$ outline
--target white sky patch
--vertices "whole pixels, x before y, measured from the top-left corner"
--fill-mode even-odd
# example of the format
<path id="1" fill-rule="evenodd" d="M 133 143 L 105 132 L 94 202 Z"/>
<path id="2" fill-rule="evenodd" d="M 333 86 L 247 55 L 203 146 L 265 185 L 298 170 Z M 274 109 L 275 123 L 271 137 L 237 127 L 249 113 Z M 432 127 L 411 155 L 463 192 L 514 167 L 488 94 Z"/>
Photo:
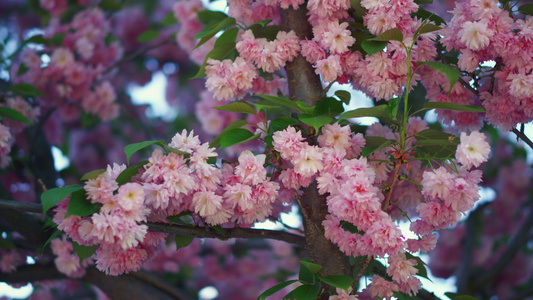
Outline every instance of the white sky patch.
<path id="1" fill-rule="evenodd" d="M 54 164 L 56 171 L 60 171 L 68 167 L 70 164 L 68 157 L 64 156 L 61 150 L 55 146 L 52 146 L 51 151 L 52 151 L 52 155 L 54 159 Z"/>
<path id="2" fill-rule="evenodd" d="M 31 295 L 33 292 L 33 287 L 31 284 L 27 284 L 27 285 L 20 288 L 14 288 L 7 284 L 2 282 L 0 282 L 0 297 L 4 297 L 5 296 L 18 299 L 24 299 Z"/>
<path id="3" fill-rule="evenodd" d="M 167 77 L 161 72 L 156 72 L 149 83 L 144 86 L 133 85 L 133 84 L 127 87 L 127 92 L 131 95 L 133 103 L 137 105 L 142 104 L 149 104 L 150 106 L 147 112 L 147 117 L 160 117 L 166 121 L 171 121 L 175 119 L 178 113 L 176 109 L 168 105 L 165 96 L 166 86 L 168 83 Z"/>
<path id="4" fill-rule="evenodd" d="M 208 300 L 215 299 L 219 296 L 218 291 L 215 287 L 211 286 L 206 286 L 200 290 L 198 294 L 200 300 Z"/>

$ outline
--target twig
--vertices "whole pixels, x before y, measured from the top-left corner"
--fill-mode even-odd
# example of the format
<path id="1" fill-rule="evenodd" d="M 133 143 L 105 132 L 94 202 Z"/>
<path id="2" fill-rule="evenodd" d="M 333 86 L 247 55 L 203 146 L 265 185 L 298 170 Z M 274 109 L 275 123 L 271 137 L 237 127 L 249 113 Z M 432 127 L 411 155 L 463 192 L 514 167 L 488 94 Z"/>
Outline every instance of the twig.
<path id="1" fill-rule="evenodd" d="M 533 141 L 532 141 L 526 136 L 524 132 L 520 131 L 515 128 L 514 127 L 511 131 L 516 134 L 518 138 L 519 138 L 523 141 L 532 149 L 533 149 Z"/>
<path id="2" fill-rule="evenodd" d="M 30 203 L 22 202 L 11 200 L 6 200 L 0 199 L 0 208 L 7 209 L 11 209 L 15 210 L 20 211 L 35 213 L 42 213 L 43 208 L 41 204 L 35 203 Z"/>
<path id="3" fill-rule="evenodd" d="M 300 235 L 293 234 L 288 232 L 280 231 L 258 229 L 242 228 L 238 227 L 232 228 L 225 228 L 223 234 L 211 229 L 207 230 L 207 227 L 194 227 L 174 224 L 152 223 L 146 223 L 151 231 L 182 235 L 183 236 L 188 236 L 200 238 L 215 238 L 223 240 L 226 240 L 230 238 L 247 238 L 270 239 L 280 240 L 285 242 L 302 246 L 305 246 L 305 237 Z"/>

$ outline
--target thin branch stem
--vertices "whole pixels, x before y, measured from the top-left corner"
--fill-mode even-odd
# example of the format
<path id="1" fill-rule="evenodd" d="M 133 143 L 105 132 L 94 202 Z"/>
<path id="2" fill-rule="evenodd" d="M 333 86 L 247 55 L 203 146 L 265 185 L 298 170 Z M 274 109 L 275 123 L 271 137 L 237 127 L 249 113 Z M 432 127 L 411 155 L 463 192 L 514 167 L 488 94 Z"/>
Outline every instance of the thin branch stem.
<path id="1" fill-rule="evenodd" d="M 42 213 L 43 209 L 41 204 L 35 203 L 29 203 L 16 201 L 12 200 L 8 200 L 0 199 L 0 208 L 5 209 L 10 209 L 20 211 L 35 213 Z"/>
<path id="2" fill-rule="evenodd" d="M 532 141 L 526 136 L 524 132 L 520 131 L 515 128 L 514 127 L 511 131 L 515 134 L 516 134 L 518 138 L 525 142 L 532 150 L 533 148 L 533 141 Z"/>
<path id="3" fill-rule="evenodd" d="M 383 201 L 382 210 L 386 212 L 390 203 L 390 200 L 395 186 L 399 178 L 399 170 L 402 164 L 403 163 L 396 163 L 395 166 L 392 184 L 390 185 L 390 189 L 384 202 Z"/>

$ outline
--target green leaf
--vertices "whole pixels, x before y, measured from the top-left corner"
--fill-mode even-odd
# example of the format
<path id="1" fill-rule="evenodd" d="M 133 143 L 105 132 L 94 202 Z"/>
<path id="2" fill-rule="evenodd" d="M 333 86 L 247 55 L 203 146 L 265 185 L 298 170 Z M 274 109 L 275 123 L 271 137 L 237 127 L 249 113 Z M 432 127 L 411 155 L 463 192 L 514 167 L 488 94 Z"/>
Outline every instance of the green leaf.
<path id="1" fill-rule="evenodd" d="M 275 286 L 268 289 L 260 295 L 258 296 L 257 300 L 265 300 L 267 297 L 272 295 L 280 291 L 286 287 L 299 281 L 297 280 L 288 280 L 290 281 L 283 282 L 276 285 Z"/>
<path id="2" fill-rule="evenodd" d="M 176 250 L 186 247 L 191 244 L 194 239 L 194 237 L 190 236 L 183 236 L 177 235 L 175 236 Z"/>
<path id="3" fill-rule="evenodd" d="M 423 7 L 419 6 L 418 11 L 413 14 L 413 16 L 415 16 L 422 20 L 428 20 L 433 21 L 436 25 L 440 25 L 439 26 L 443 24 L 446 25 L 446 23 L 443 18 L 442 18 L 439 16 L 424 9 Z"/>
<path id="4" fill-rule="evenodd" d="M 401 42 L 403 41 L 403 34 L 400 29 L 396 28 L 392 28 L 373 38 L 372 38 L 368 40 L 375 41 L 386 41 L 395 40 Z"/>
<path id="5" fill-rule="evenodd" d="M 227 18 L 228 18 L 228 15 L 220 11 L 204 10 L 203 11 L 199 11 L 197 12 L 198 18 L 202 23 L 207 24 L 216 24 L 222 21 Z"/>
<path id="6" fill-rule="evenodd" d="M 214 225 L 216 226 L 211 226 L 211 228 L 212 228 L 218 232 L 224 237 L 226 237 L 226 233 L 224 229 L 224 228 L 219 225 Z"/>
<path id="7" fill-rule="evenodd" d="M 16 93 L 21 95 L 33 97 L 34 96 L 39 96 L 43 95 L 43 93 L 39 91 L 36 87 L 30 84 L 24 83 L 18 83 L 8 87 L 8 89 Z"/>
<path id="8" fill-rule="evenodd" d="M 116 0 L 102 0 L 99 4 L 98 6 L 104 10 L 113 11 L 117 11 L 121 9 L 122 7 L 122 3 L 121 3 Z"/>
<path id="9" fill-rule="evenodd" d="M 264 101 L 254 102 L 250 103 L 253 104 L 258 112 L 264 109 L 265 112 L 268 111 L 275 109 L 280 109 L 281 107 L 277 105 L 271 105 L 269 101 L 263 100 Z"/>
<path id="10" fill-rule="evenodd" d="M 441 29 L 442 29 L 441 27 L 430 23 L 427 23 L 423 25 L 418 29 L 418 34 L 423 34 L 440 30 Z"/>
<path id="11" fill-rule="evenodd" d="M 172 10 L 171 12 L 169 12 L 161 22 L 161 25 L 165 26 L 169 26 L 174 25 L 178 23 L 178 20 L 175 18 L 174 13 Z"/>
<path id="12" fill-rule="evenodd" d="M 17 71 L 16 76 L 20 76 L 24 75 L 24 74 L 31 69 L 27 67 L 26 64 L 22 63 L 21 62 Z M 0 50 L 1 52 L 1 48 Z"/>
<path id="13" fill-rule="evenodd" d="M 347 221 L 341 221 L 341 228 L 344 229 L 344 230 L 354 234 L 358 234 L 363 235 L 364 233 L 364 232 L 360 230 L 353 224 Z"/>
<path id="14" fill-rule="evenodd" d="M 156 39 L 160 36 L 160 32 L 159 30 L 149 29 L 140 34 L 137 38 L 137 41 L 140 43 L 147 43 L 152 41 Z"/>
<path id="15" fill-rule="evenodd" d="M 203 64 L 202 65 L 197 73 L 192 79 L 199 78 L 201 78 L 205 76 L 205 68 L 207 64 L 208 59 L 220 60 L 221 61 L 227 58 L 235 49 L 235 42 L 228 42 L 230 43 L 225 43 L 218 46 L 215 46 L 212 51 L 210 51 L 204 60 Z"/>
<path id="16" fill-rule="evenodd" d="M 468 295 L 458 295 L 451 299 L 456 300 L 478 300 L 478 298 Z"/>
<path id="17" fill-rule="evenodd" d="M 432 4 L 433 2 L 433 0 L 415 0 L 414 2 L 417 4 Z"/>
<path id="18" fill-rule="evenodd" d="M 469 105 L 464 105 L 448 102 L 428 102 L 424 104 L 424 108 L 427 109 L 437 109 L 450 110 L 468 112 L 475 112 L 479 113 L 486 112 L 484 108 L 479 106 Z"/>
<path id="19" fill-rule="evenodd" d="M 95 252 L 99 246 L 100 245 L 87 246 L 81 245 L 74 241 L 72 241 L 73 249 L 78 256 L 79 258 L 79 262 L 80 264 L 86 259 L 92 256 Z"/>
<path id="20" fill-rule="evenodd" d="M 394 296 L 399 300 L 418 300 L 419 298 L 419 297 L 415 295 L 416 296 L 410 296 L 402 292 L 393 292 Z"/>
<path id="21" fill-rule="evenodd" d="M 331 117 L 323 115 L 317 116 L 315 116 L 307 114 L 300 114 L 299 117 L 300 121 L 313 127 L 314 128 L 316 133 L 318 134 L 319 132 L 320 127 L 321 127 L 329 123 L 333 120 Z"/>
<path id="22" fill-rule="evenodd" d="M 432 282 L 431 279 L 429 279 L 425 265 L 425 263 L 420 257 L 414 256 L 408 252 L 406 252 L 406 258 L 409 259 L 413 259 L 417 261 L 417 265 L 415 266 L 414 266 L 418 271 L 416 275 L 427 279 Z"/>
<path id="23" fill-rule="evenodd" d="M 218 32 L 227 28 L 235 24 L 236 24 L 236 20 L 231 17 L 229 17 L 222 20 L 214 26 L 203 31 L 194 36 L 194 38 L 198 39 L 199 37 L 200 39 L 199 43 L 192 49 L 195 49 L 199 47 L 204 44 L 217 34 Z"/>
<path id="24" fill-rule="evenodd" d="M 83 190 L 82 186 L 78 185 L 71 185 L 55 188 L 49 189 L 42 193 L 41 197 L 41 201 L 43 208 L 43 216 L 46 215 L 47 211 L 58 203 L 66 198 L 71 194 L 78 191 Z"/>
<path id="25" fill-rule="evenodd" d="M 145 141 L 137 143 L 131 144 L 125 146 L 124 151 L 127 157 L 127 163 L 129 164 L 130 157 L 136 152 L 147 147 L 152 145 L 156 145 L 160 146 L 164 148 L 166 146 L 164 142 L 161 140 L 157 140 L 159 141 Z"/>
<path id="26" fill-rule="evenodd" d="M 244 102 L 232 102 L 230 103 L 222 106 L 214 107 L 212 107 L 218 110 L 223 111 L 250 114 L 256 115 L 256 112 L 253 107 L 248 104 Z"/>
<path id="27" fill-rule="evenodd" d="M 384 104 L 376 106 L 367 108 L 360 108 L 346 112 L 341 115 L 340 119 L 345 119 L 361 117 L 368 117 L 385 118 L 389 116 L 387 111 L 388 105 Z"/>
<path id="28" fill-rule="evenodd" d="M 0 106 L 0 116 L 3 117 L 7 118 L 23 123 L 28 124 L 32 124 L 32 121 L 25 116 L 23 114 L 16 110 L 8 107 L 2 106 Z"/>
<path id="29" fill-rule="evenodd" d="M 376 136 L 365 136 L 366 144 L 364 148 L 362 150 L 362 154 L 365 158 L 366 157 L 377 151 L 387 147 L 395 143 L 395 141 L 394 140 L 390 140 L 382 137 Z"/>
<path id="30" fill-rule="evenodd" d="M 311 272 L 308 268 L 302 265 L 300 267 L 298 279 L 303 283 L 313 285 L 317 282 L 318 278 L 316 273 Z"/>
<path id="31" fill-rule="evenodd" d="M 313 115 L 326 115 L 332 117 L 334 117 L 344 112 L 344 107 L 342 102 L 332 97 L 328 97 L 319 101 L 316 105 L 313 112 Z"/>
<path id="32" fill-rule="evenodd" d="M 415 145 L 420 146 L 419 150 L 429 154 L 430 156 L 437 157 L 447 158 L 453 156 L 459 143 L 459 138 L 452 134 L 445 133 L 441 131 L 432 129 L 428 129 L 420 132 L 415 135 L 416 140 Z"/>
<path id="33" fill-rule="evenodd" d="M 290 99 L 275 96 L 267 95 L 255 95 L 274 103 L 293 108 L 301 112 L 307 112 L 311 114 L 312 110 L 307 110 L 307 111 L 300 106 L 302 105 L 298 105 L 297 102 L 289 100 Z"/>
<path id="34" fill-rule="evenodd" d="M 45 38 L 43 37 L 45 36 L 38 34 L 40 35 L 35 35 L 29 38 L 22 43 L 27 44 L 32 43 L 39 44 L 47 45 L 49 44 L 49 40 Z"/>
<path id="35" fill-rule="evenodd" d="M 61 46 L 63 43 L 65 36 L 66 38 L 66 33 L 57 33 L 49 39 L 50 42 L 57 46 Z"/>
<path id="36" fill-rule="evenodd" d="M 0 249 L 11 250 L 13 250 L 17 248 L 15 244 L 10 241 L 3 238 L 0 238 Z"/>
<path id="37" fill-rule="evenodd" d="M 298 261 L 300 262 L 301 266 L 305 266 L 308 269 L 313 273 L 318 273 L 322 268 L 322 266 L 318 264 L 313 263 L 308 261 L 302 260 Z"/>
<path id="38" fill-rule="evenodd" d="M 337 90 L 335 93 L 335 94 L 341 101 L 347 105 L 350 103 L 351 97 L 351 93 L 347 91 L 343 90 Z"/>
<path id="39" fill-rule="evenodd" d="M 246 30 L 252 30 L 253 35 L 256 37 L 257 37 L 261 34 L 260 33 L 265 26 L 273 20 L 263 20 L 265 21 L 260 21 L 253 24 L 247 27 Z"/>
<path id="40" fill-rule="evenodd" d="M 369 55 L 382 51 L 387 45 L 387 41 L 376 41 L 367 39 L 367 40 L 362 41 L 361 46 L 365 52 Z"/>
<path id="41" fill-rule="evenodd" d="M 396 119 L 400 101 L 400 98 L 398 97 L 397 97 L 390 99 L 387 105 L 387 112 L 388 116 L 392 119 Z"/>
<path id="42" fill-rule="evenodd" d="M 55 230 L 43 245 L 39 246 L 36 252 L 36 253 L 41 252 L 42 254 L 44 250 L 47 245 L 54 239 L 62 235 L 63 233 L 63 232 L 59 230 Z"/>
<path id="43" fill-rule="evenodd" d="M 132 177 L 138 174 L 140 168 L 144 165 L 148 163 L 149 162 L 145 160 L 133 165 L 128 167 L 124 170 L 117 176 L 116 181 L 117 182 L 119 186 L 124 184 L 130 182 Z"/>
<path id="44" fill-rule="evenodd" d="M 434 62 L 418 62 L 419 65 L 426 65 L 444 74 L 448 79 L 450 83 L 450 92 L 453 87 L 455 83 L 459 80 L 460 74 L 460 73 L 459 69 L 450 65 L 444 63 Z"/>
<path id="45" fill-rule="evenodd" d="M 533 4 L 523 4 L 525 5 L 521 5 L 518 9 L 519 12 L 523 14 L 529 15 L 533 15 Z"/>
<path id="46" fill-rule="evenodd" d="M 220 142 L 220 148 L 225 148 L 234 145 L 242 143 L 247 141 L 254 136 L 254 134 L 248 130 L 240 128 L 235 128 L 237 129 L 231 129 L 222 133 L 221 135 Z"/>
<path id="47" fill-rule="evenodd" d="M 80 180 L 86 180 L 95 179 L 98 175 L 106 172 L 106 170 L 104 169 L 97 169 L 99 170 L 94 170 L 86 173 L 82 176 Z"/>
<path id="48" fill-rule="evenodd" d="M 91 203 L 85 196 L 85 190 L 79 190 L 72 193 L 69 203 L 67 212 L 65 216 L 66 217 L 71 215 L 75 215 L 83 217 L 88 216 L 99 210 L 102 205 Z"/>
<path id="49" fill-rule="evenodd" d="M 210 146 L 211 148 L 216 147 L 220 144 L 221 136 L 226 132 L 232 129 L 240 128 L 244 126 L 250 125 L 249 123 L 244 120 L 237 120 L 232 123 L 225 128 L 210 144 Z"/>
<path id="50" fill-rule="evenodd" d="M 353 283 L 353 278 L 349 276 L 343 275 L 332 275 L 324 277 L 320 275 L 318 275 L 319 279 L 323 282 L 329 285 L 334 287 L 344 289 L 342 290 L 348 291 L 348 289 Z"/>
<path id="51" fill-rule="evenodd" d="M 320 291 L 321 287 L 320 282 L 315 283 L 317 284 L 311 285 L 303 285 L 295 289 L 292 293 L 296 300 L 303 300 L 316 299 Z"/>
<path id="52" fill-rule="evenodd" d="M 283 29 L 281 26 L 277 25 L 272 25 L 270 26 L 265 26 L 262 30 L 259 35 L 260 38 L 265 38 L 269 41 L 271 41 L 275 40 L 278 33 Z"/>
<path id="53" fill-rule="evenodd" d="M 290 117 L 280 117 L 276 118 L 270 122 L 270 133 L 283 130 L 287 128 L 288 126 L 295 125 L 299 123 L 299 121 L 294 118 Z"/>

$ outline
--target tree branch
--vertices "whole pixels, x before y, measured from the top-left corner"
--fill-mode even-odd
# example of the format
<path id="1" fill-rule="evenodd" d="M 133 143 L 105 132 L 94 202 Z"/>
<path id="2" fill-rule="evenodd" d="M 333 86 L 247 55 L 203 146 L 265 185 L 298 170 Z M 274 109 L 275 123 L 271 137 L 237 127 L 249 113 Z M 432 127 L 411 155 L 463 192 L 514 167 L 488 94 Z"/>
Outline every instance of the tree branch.
<path id="1" fill-rule="evenodd" d="M 496 263 L 488 270 L 481 275 L 478 280 L 474 281 L 472 285 L 472 291 L 476 291 L 476 290 L 485 286 L 493 281 L 510 262 L 515 256 L 522 246 L 524 246 L 528 241 L 530 231 L 533 226 L 533 209 L 530 208 L 530 211 L 520 229 L 513 237 L 507 248 Z"/>
<path id="2" fill-rule="evenodd" d="M 514 127 L 511 131 L 518 136 L 516 137 L 520 139 L 523 141 L 532 149 L 533 149 L 533 141 L 532 141 L 526 136 L 524 132 L 520 131 L 515 128 Z"/>
<path id="3" fill-rule="evenodd" d="M 10 209 L 20 211 L 35 213 L 42 213 L 42 205 L 37 203 L 33 203 L 21 202 L 12 200 L 8 200 L 0 199 L 0 208 L 6 209 Z"/>
<path id="4" fill-rule="evenodd" d="M 237 227 L 233 228 L 224 228 L 224 234 L 207 227 L 193 227 L 173 224 L 153 223 L 146 223 L 151 231 L 167 233 L 200 238 L 214 238 L 224 240 L 231 238 L 248 238 L 269 239 L 273 239 L 287 242 L 288 243 L 304 246 L 305 244 L 305 238 L 302 236 L 282 231 L 267 230 L 259 229 L 241 228 Z"/>
<path id="5" fill-rule="evenodd" d="M 59 272 L 56 268 L 54 263 L 50 263 L 45 265 L 38 264 L 30 265 L 24 265 L 17 268 L 15 272 L 11 273 L 4 273 L 0 272 L 0 282 L 13 283 L 22 283 L 49 280 L 68 279 L 67 276 Z"/>

